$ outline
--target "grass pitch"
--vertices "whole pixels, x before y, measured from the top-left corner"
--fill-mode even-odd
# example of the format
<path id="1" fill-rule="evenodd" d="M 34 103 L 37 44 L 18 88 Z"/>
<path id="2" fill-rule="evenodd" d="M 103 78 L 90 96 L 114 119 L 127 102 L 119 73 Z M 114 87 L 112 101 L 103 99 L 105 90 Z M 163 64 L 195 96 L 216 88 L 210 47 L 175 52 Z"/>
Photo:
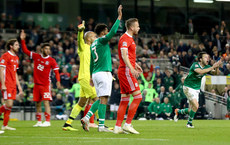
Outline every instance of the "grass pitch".
<path id="1" fill-rule="evenodd" d="M 18 130 L 14 131 L 5 131 L 5 133 L 0 135 L 0 145 L 35 145 L 39 144 L 50 145 L 58 145 L 91 144 L 89 145 L 95 144 L 102 145 L 106 144 L 113 145 L 113 144 L 120 145 L 150 144 L 159 145 L 230 145 L 230 120 L 197 120 L 193 121 L 195 128 L 193 129 L 186 128 L 186 120 L 180 120 L 176 123 L 173 121 L 133 121 L 132 123 L 135 129 L 140 132 L 140 135 L 128 134 L 99 133 L 96 129 L 90 128 L 90 132 L 86 132 L 81 128 L 79 120 L 74 120 L 73 126 L 79 130 L 78 132 L 63 131 L 62 126 L 65 121 L 52 121 L 52 126 L 47 128 L 37 128 L 31 127 L 37 122 L 33 121 L 11 121 L 8 126 L 14 127 Z M 110 121 L 106 120 L 106 125 L 111 126 L 115 126 L 115 121 Z M 0 122 L 2 125 L 2 120 Z"/>

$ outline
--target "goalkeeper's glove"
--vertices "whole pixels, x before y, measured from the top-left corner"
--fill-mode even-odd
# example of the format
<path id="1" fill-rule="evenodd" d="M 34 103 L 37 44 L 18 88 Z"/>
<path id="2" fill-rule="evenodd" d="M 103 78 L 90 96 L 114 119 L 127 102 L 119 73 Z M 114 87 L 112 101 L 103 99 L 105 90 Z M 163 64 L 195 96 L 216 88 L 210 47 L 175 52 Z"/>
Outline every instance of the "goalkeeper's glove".
<path id="1" fill-rule="evenodd" d="M 82 24 L 78 25 L 78 31 L 83 31 L 85 28 L 85 21 L 83 19 Z"/>

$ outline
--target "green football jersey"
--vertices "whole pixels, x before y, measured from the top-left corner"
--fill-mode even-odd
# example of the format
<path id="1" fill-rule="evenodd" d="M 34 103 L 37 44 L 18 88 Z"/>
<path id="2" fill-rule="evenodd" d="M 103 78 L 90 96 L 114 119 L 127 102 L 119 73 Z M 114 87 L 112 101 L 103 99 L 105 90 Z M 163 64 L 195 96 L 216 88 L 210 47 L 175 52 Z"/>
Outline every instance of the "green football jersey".
<path id="1" fill-rule="evenodd" d="M 107 71 L 111 72 L 112 70 L 112 66 L 111 53 L 110 48 L 108 43 L 116 33 L 119 26 L 120 20 L 117 19 L 113 26 L 108 34 L 95 40 L 92 44 L 90 48 L 91 50 L 91 55 L 90 72 L 91 74 L 94 73 L 98 72 Z"/>
<path id="2" fill-rule="evenodd" d="M 199 90 L 201 85 L 201 81 L 202 77 L 206 75 L 207 74 L 199 74 L 194 71 L 194 70 L 198 68 L 202 69 L 206 69 L 212 66 L 208 65 L 204 66 L 206 67 L 202 67 L 198 62 L 194 62 L 190 68 L 189 73 L 184 82 L 184 86 L 186 86 L 193 89 L 198 90 Z"/>

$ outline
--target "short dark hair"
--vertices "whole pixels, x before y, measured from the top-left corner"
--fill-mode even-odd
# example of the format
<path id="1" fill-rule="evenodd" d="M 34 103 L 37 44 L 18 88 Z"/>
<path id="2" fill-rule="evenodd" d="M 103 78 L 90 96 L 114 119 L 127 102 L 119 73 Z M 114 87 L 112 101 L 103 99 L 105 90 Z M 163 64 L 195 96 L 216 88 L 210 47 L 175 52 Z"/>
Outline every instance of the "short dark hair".
<path id="1" fill-rule="evenodd" d="M 47 46 L 51 47 L 50 46 L 49 43 L 42 43 L 41 47 L 42 49 L 46 47 Z"/>
<path id="2" fill-rule="evenodd" d="M 202 55 L 207 54 L 207 52 L 201 51 L 203 52 L 199 52 L 197 56 L 199 63 L 200 61 L 200 59 L 204 56 Z"/>
<path id="3" fill-rule="evenodd" d="M 99 34 L 107 28 L 109 27 L 107 25 L 103 23 L 100 23 L 96 25 L 94 31 L 97 35 L 101 35 Z"/>
<path id="4" fill-rule="evenodd" d="M 132 26 L 134 22 L 138 22 L 138 19 L 136 18 L 131 18 L 127 20 L 126 19 L 125 25 L 127 30 Z"/>
<path id="5" fill-rule="evenodd" d="M 8 40 L 5 46 L 6 49 L 10 50 L 10 45 L 13 46 L 15 42 L 19 41 L 16 39 L 11 39 L 9 40 Z"/>

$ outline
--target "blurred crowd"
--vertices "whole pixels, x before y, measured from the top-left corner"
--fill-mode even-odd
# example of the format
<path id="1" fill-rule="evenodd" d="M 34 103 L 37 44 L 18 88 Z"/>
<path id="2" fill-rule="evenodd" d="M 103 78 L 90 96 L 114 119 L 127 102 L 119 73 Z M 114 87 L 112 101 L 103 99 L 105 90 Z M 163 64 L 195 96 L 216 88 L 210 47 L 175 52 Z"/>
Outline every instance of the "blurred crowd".
<path id="1" fill-rule="evenodd" d="M 144 71 L 138 79 L 143 96 L 143 100 L 138 110 L 136 118 L 143 116 L 150 118 L 157 118 L 161 117 L 165 119 L 170 119 L 173 114 L 173 109 L 186 107 L 187 103 L 186 98 L 183 93 L 182 88 L 184 77 L 183 78 L 184 73 L 181 68 L 181 66 L 189 68 L 196 59 L 196 55 L 202 51 L 206 51 L 210 56 L 210 65 L 219 60 L 222 59 L 223 63 L 219 70 L 221 75 L 230 75 L 230 65 L 229 61 L 230 55 L 230 51 L 229 47 L 230 43 L 230 36 L 224 21 L 222 21 L 220 27 L 218 24 L 210 30 L 210 33 L 204 32 L 200 37 L 198 43 L 178 41 L 174 40 L 168 40 L 166 36 L 162 36 L 158 39 L 154 37 L 148 39 L 137 36 L 134 38 L 137 46 L 136 54 L 138 62 Z M 77 33 L 74 24 L 70 24 L 65 30 L 61 30 L 59 25 L 51 26 L 47 29 L 44 29 L 34 24 L 29 24 L 19 28 L 25 28 L 27 33 L 26 42 L 29 50 L 39 53 L 42 43 L 47 42 L 50 44 L 52 53 L 51 56 L 55 58 L 60 68 L 60 73 L 62 89 L 56 89 L 55 83 L 56 81 L 54 75 L 51 75 L 52 83 L 52 92 L 53 102 L 50 103 L 54 106 L 58 106 L 59 113 L 62 114 L 63 110 L 70 109 L 78 101 L 80 86 L 77 80 L 79 67 L 79 57 L 77 53 L 78 46 L 77 41 Z M 20 60 L 20 64 L 18 72 L 19 76 L 19 79 L 25 93 L 25 97 L 23 98 L 17 97 L 14 106 L 27 106 L 34 105 L 33 100 L 33 89 L 34 85 L 33 80 L 33 61 L 20 50 L 18 54 Z M 112 94 L 109 102 L 111 109 L 111 114 L 110 118 L 114 119 L 120 100 L 119 83 L 117 75 L 117 70 L 119 65 L 118 48 L 117 50 L 120 32 L 119 35 L 110 41 L 110 45 L 112 53 L 113 73 L 112 71 L 113 76 L 116 80 L 113 84 Z M 0 21 L 0 29 L 7 28 L 17 28 L 16 24 L 12 26 L 11 20 L 11 16 L 7 16 L 2 13 Z M 152 59 L 157 59 L 162 60 L 169 59 L 173 66 L 171 70 L 167 68 L 163 69 L 153 63 Z M 6 52 L 5 46 L 6 42 L 3 38 L 5 36 L 0 36 L 0 56 Z M 88 19 L 86 26 L 86 31 L 93 30 L 96 24 L 94 19 Z M 77 24 L 80 24 L 82 20 L 81 17 L 77 17 Z M 112 27 L 112 22 L 108 21 L 108 27 Z M 158 104 L 161 104 L 160 110 L 153 110 L 155 109 L 159 109 Z M 169 103 L 172 109 L 168 108 L 168 103 Z M 203 100 L 204 104 L 200 103 L 201 108 L 205 103 Z M 227 91 L 222 91 L 223 95 Z M 226 86 L 227 89 L 228 90 L 229 86 Z"/>

